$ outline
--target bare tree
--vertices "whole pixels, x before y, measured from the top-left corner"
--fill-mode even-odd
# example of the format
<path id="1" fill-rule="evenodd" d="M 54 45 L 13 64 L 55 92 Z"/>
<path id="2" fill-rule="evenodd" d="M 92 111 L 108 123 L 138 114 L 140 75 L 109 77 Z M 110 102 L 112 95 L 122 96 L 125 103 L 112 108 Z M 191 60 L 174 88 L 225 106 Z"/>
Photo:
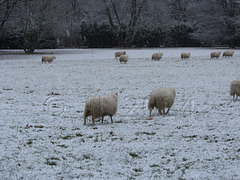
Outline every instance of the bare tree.
<path id="1" fill-rule="evenodd" d="M 168 10 L 169 8 L 168 14 L 171 18 L 179 22 L 187 22 L 188 12 L 188 4 L 191 2 L 188 0 L 169 0 L 167 1 L 168 5 Z"/>
<path id="2" fill-rule="evenodd" d="M 36 1 L 26 2 L 23 6 L 24 8 L 21 13 L 21 20 L 23 35 L 22 46 L 25 52 L 28 53 L 33 53 L 36 48 L 38 48 L 40 40 L 45 40 L 44 33 L 45 33 L 43 27 L 49 27 L 50 23 L 49 22 L 53 16 L 54 12 L 51 8 L 51 4 L 52 2 L 47 1 L 49 0 L 44 0 L 40 1 L 34 0 Z"/>
<path id="3" fill-rule="evenodd" d="M 139 19 L 143 13 L 146 9 L 146 4 L 147 6 L 146 0 L 139 0 L 123 1 L 119 2 L 115 0 L 102 0 L 105 8 L 105 12 L 107 16 L 109 22 L 111 26 L 114 30 L 118 36 L 119 45 L 122 47 L 127 46 L 125 47 L 130 47 L 134 38 L 136 32 L 136 28 L 138 24 Z M 127 17 L 124 16 L 123 12 L 127 14 Z M 122 18 L 124 17 L 127 19 Z"/>
<path id="4" fill-rule="evenodd" d="M 3 0 L 1 1 L 0 2 L 0 32 L 1 32 L 5 24 L 10 17 L 10 16 L 17 4 L 19 0 Z"/>
<path id="5" fill-rule="evenodd" d="M 234 40 L 237 33 L 237 29 L 239 29 L 240 25 L 239 23 L 240 13 L 239 14 L 240 8 L 239 1 L 237 0 L 215 0 L 216 3 L 219 7 L 221 12 L 220 16 L 221 22 L 224 28 L 223 32 L 225 35 L 225 39 L 228 43 L 229 46 L 232 47 L 234 46 Z"/>

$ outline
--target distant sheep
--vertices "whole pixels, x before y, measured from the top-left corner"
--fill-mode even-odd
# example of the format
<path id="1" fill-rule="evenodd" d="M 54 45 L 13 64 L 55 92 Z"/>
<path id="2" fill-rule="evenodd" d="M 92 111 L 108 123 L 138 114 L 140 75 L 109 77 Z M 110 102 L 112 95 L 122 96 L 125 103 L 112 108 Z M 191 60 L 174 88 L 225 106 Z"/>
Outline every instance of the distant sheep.
<path id="1" fill-rule="evenodd" d="M 111 123 L 113 123 L 112 116 L 116 113 L 117 109 L 118 99 L 118 94 L 114 92 L 107 95 L 103 96 L 101 96 L 91 97 L 87 99 L 85 106 L 84 117 L 84 125 L 86 125 L 86 119 L 88 116 L 92 116 L 92 122 L 94 126 L 95 124 L 95 123 L 94 119 L 97 118 L 102 117 L 102 124 L 103 122 L 104 116 L 110 116 L 111 120 Z"/>
<path id="2" fill-rule="evenodd" d="M 119 58 L 120 63 L 124 62 L 126 65 L 126 63 L 128 60 L 128 55 L 121 55 Z"/>
<path id="3" fill-rule="evenodd" d="M 158 61 L 162 58 L 163 54 L 164 53 L 156 53 L 152 54 L 152 60 L 158 60 Z"/>
<path id="4" fill-rule="evenodd" d="M 42 63 L 47 63 L 45 62 L 51 63 L 55 58 L 56 60 L 56 56 L 45 55 L 43 56 L 42 57 Z"/>
<path id="5" fill-rule="evenodd" d="M 239 95 L 240 97 L 240 79 L 238 79 L 233 81 L 232 80 L 230 87 L 230 96 L 233 96 L 233 101 L 237 101 L 238 97 Z M 236 94 L 236 98 L 235 100 L 235 96 Z"/>
<path id="6" fill-rule="evenodd" d="M 115 52 L 115 59 L 117 59 L 117 57 L 121 57 L 119 56 L 127 54 L 126 53 L 126 51 L 122 51 L 124 52 Z"/>
<path id="7" fill-rule="evenodd" d="M 150 93 L 149 101 L 148 104 L 148 108 L 150 111 L 150 115 L 149 119 L 151 119 L 152 108 L 153 110 L 155 106 L 157 108 L 160 114 L 160 115 L 164 115 L 168 114 L 168 113 L 170 109 L 174 103 L 174 102 L 176 95 L 176 89 L 172 87 L 168 88 L 162 88 L 154 90 Z M 167 112 L 165 114 L 165 108 L 168 108 Z"/>
<path id="8" fill-rule="evenodd" d="M 215 58 L 219 58 L 221 54 L 221 52 L 212 52 L 210 55 L 211 59 Z"/>
<path id="9" fill-rule="evenodd" d="M 223 57 L 232 57 L 234 53 L 234 51 L 224 51 L 223 53 Z"/>
<path id="10" fill-rule="evenodd" d="M 181 53 L 181 59 L 183 60 L 184 59 L 188 59 L 189 58 L 191 53 L 189 52 L 187 53 Z"/>

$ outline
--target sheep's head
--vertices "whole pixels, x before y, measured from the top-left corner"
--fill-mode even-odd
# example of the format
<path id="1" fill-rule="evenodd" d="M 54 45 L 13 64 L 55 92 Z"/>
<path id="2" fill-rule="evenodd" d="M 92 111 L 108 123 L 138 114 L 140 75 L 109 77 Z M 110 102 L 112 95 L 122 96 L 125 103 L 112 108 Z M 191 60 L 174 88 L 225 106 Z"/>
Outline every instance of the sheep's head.
<path id="1" fill-rule="evenodd" d="M 53 59 L 56 59 L 56 56 L 53 56 Z"/>

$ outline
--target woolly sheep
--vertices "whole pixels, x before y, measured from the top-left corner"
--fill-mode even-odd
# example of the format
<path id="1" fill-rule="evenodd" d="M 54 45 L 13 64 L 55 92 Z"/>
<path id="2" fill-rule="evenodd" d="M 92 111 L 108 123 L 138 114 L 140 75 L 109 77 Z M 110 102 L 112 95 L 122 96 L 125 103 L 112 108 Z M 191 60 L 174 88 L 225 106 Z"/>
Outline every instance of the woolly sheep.
<path id="1" fill-rule="evenodd" d="M 210 55 L 211 59 L 215 58 L 219 58 L 219 57 L 221 53 L 222 52 L 212 52 Z"/>
<path id="2" fill-rule="evenodd" d="M 232 57 L 234 53 L 234 51 L 224 51 L 223 53 L 223 57 Z"/>
<path id="3" fill-rule="evenodd" d="M 152 108 L 153 110 L 155 106 L 157 108 L 161 116 L 162 114 L 164 115 L 168 114 L 168 113 L 170 109 L 174 103 L 174 100 L 176 96 L 176 89 L 172 87 L 168 87 L 170 88 L 162 88 L 154 90 L 150 93 L 149 101 L 148 104 L 148 108 L 150 111 L 150 115 L 149 119 L 151 119 Z M 165 114 L 165 108 L 168 108 L 167 112 Z"/>
<path id="4" fill-rule="evenodd" d="M 121 57 L 119 56 L 124 55 L 127 53 L 124 51 L 122 52 L 115 52 L 115 59 L 117 59 L 117 57 Z"/>
<path id="5" fill-rule="evenodd" d="M 85 105 L 84 118 L 84 125 L 86 125 L 86 119 L 88 116 L 92 116 L 92 122 L 94 126 L 95 124 L 95 123 L 94 119 L 97 118 L 102 117 L 102 124 L 103 122 L 104 116 L 108 115 L 111 119 L 111 123 L 113 123 L 112 116 L 116 113 L 117 109 L 118 99 L 118 95 L 116 92 L 112 92 L 107 95 L 103 96 L 97 96 L 88 98 Z"/>
<path id="6" fill-rule="evenodd" d="M 181 59 L 183 60 L 184 59 L 188 59 L 190 56 L 190 52 L 186 53 L 181 53 Z"/>
<path id="7" fill-rule="evenodd" d="M 158 60 L 158 61 L 162 58 L 163 54 L 164 53 L 156 53 L 152 54 L 152 60 Z"/>
<path id="8" fill-rule="evenodd" d="M 42 63 L 46 63 L 47 62 L 51 63 L 55 58 L 56 60 L 56 56 L 45 55 L 43 56 L 42 57 Z"/>
<path id="9" fill-rule="evenodd" d="M 237 101 L 238 97 L 239 95 L 240 97 L 240 79 L 238 79 L 233 81 L 232 80 L 230 87 L 230 96 L 233 96 L 233 101 Z M 236 98 L 235 100 L 235 96 L 236 94 Z"/>
<path id="10" fill-rule="evenodd" d="M 122 55 L 119 57 L 120 63 L 125 62 L 125 65 L 128 60 L 128 55 Z"/>

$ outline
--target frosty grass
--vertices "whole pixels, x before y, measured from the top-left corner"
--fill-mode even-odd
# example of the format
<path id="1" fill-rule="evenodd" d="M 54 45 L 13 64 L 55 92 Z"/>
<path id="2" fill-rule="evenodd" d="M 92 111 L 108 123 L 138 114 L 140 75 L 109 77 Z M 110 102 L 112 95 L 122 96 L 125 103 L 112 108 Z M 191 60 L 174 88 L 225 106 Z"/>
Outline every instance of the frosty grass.
<path id="1" fill-rule="evenodd" d="M 164 49 L 126 49 L 129 59 L 128 64 L 120 64 L 118 60 L 114 60 L 114 52 L 122 49 L 42 50 L 28 56 L 20 51 L 0 51 L 0 102 L 0 131 L 0 179 L 145 179 L 240 179 L 240 101 L 234 102 L 229 94 L 229 90 L 231 81 L 240 77 L 240 50 L 236 50 L 233 58 L 222 58 L 210 60 L 210 52 L 219 51 L 219 49 L 194 48 Z M 96 120 L 96 126 L 92 126 L 91 117 L 88 118 L 87 126 L 83 126 L 83 113 L 87 97 L 106 94 L 113 91 L 117 92 L 119 96 L 118 110 L 111 125 L 109 117 L 105 117 L 104 124 Z M 149 114 L 147 107 L 149 94 L 153 89 L 170 86 L 175 87 L 177 91 L 175 103 L 167 116 L 160 116 L 157 110 L 153 109 L 153 120 L 148 120 Z M 41 64 L 41 58 L 42 54 L 52 54 L 57 58 L 50 64 Z M 163 58 L 159 61 L 151 61 L 151 55 L 156 52 L 163 52 Z M 191 52 L 190 60 L 180 60 L 180 52 Z"/>

